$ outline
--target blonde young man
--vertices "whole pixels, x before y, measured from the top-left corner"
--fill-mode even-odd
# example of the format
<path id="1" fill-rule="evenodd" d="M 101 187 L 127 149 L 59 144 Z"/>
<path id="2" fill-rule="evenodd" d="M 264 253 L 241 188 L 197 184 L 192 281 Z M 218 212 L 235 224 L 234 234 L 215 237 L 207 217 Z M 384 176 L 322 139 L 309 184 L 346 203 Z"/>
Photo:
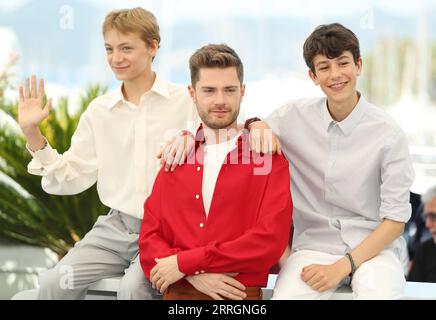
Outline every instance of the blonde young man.
<path id="1" fill-rule="evenodd" d="M 118 293 L 118 299 L 153 299 L 153 292 L 150 283 L 143 274 L 139 261 L 137 241 L 143 213 L 143 203 L 151 191 L 155 177 L 160 167 L 156 154 L 164 138 L 183 129 L 190 129 L 189 124 L 196 126 L 197 114 L 187 89 L 162 81 L 152 70 L 152 62 L 159 47 L 160 38 L 158 25 L 153 14 L 141 8 L 110 12 L 106 17 L 103 26 L 103 33 L 108 62 L 116 77 L 122 83 L 119 89 L 96 98 L 82 115 L 68 151 L 61 155 L 51 148 L 39 130 L 39 123 L 49 115 L 51 107 L 51 99 L 43 109 L 44 82 L 41 78 L 37 89 L 36 76 L 26 80 L 24 88 L 20 87 L 19 124 L 28 141 L 27 146 L 33 158 L 28 167 L 29 173 L 42 176 L 42 187 L 48 193 L 61 195 L 78 194 L 96 183 L 100 200 L 112 210 L 106 215 L 100 216 L 91 231 L 52 269 L 41 274 L 39 280 L 40 284 L 39 299 L 83 299 L 91 283 L 104 278 L 123 275 Z"/>

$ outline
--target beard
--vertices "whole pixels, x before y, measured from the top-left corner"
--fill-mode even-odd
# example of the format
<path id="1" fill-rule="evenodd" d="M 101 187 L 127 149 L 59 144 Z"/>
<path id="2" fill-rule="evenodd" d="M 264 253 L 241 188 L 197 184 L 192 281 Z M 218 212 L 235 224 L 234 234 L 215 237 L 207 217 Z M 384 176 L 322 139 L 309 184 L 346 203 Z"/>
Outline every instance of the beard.
<path id="1" fill-rule="evenodd" d="M 198 112 L 200 117 L 202 121 L 208 128 L 215 129 L 221 129 L 226 128 L 236 121 L 237 118 L 239 113 L 239 108 L 237 108 L 237 109 L 227 115 L 226 117 L 222 118 L 216 118 L 211 115 L 208 111 L 204 112 L 205 111 L 200 111 Z"/>

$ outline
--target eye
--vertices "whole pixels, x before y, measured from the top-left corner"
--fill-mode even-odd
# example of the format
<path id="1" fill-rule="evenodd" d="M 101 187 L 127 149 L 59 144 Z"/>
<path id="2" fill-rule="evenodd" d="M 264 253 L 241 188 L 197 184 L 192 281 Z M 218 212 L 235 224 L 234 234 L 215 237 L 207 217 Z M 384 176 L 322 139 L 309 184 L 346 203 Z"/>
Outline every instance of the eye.
<path id="1" fill-rule="evenodd" d="M 129 51 L 133 48 L 129 47 L 123 47 L 122 50 L 125 51 Z"/>
<path id="2" fill-rule="evenodd" d="M 111 53 L 113 51 L 112 48 L 106 47 L 105 49 L 107 53 Z"/>
<path id="3" fill-rule="evenodd" d="M 328 69 L 328 67 L 323 67 L 319 68 L 320 71 L 324 71 Z"/>
<path id="4" fill-rule="evenodd" d="M 212 93 L 213 91 L 213 89 L 211 88 L 206 88 L 202 90 L 202 92 L 207 93 Z"/>
<path id="5" fill-rule="evenodd" d="M 344 62 L 340 63 L 340 66 L 345 66 L 349 64 L 349 62 Z"/>

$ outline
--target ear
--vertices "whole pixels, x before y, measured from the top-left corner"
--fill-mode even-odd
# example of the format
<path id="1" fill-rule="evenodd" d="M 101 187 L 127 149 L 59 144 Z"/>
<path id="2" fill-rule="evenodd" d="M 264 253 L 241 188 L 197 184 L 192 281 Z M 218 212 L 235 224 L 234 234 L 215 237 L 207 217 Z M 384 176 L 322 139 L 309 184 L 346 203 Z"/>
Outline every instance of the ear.
<path id="1" fill-rule="evenodd" d="M 196 102 L 196 95 L 194 87 L 190 84 L 189 86 L 188 84 L 188 90 L 192 99 L 195 104 Z"/>
<path id="2" fill-rule="evenodd" d="M 241 84 L 240 91 L 241 97 L 240 101 L 241 99 L 241 102 L 245 94 L 245 88 L 246 88 L 245 84 Z"/>
<path id="3" fill-rule="evenodd" d="M 356 64 L 357 72 L 357 76 L 360 76 L 361 72 L 362 72 L 363 62 L 361 57 L 360 57 L 357 62 Z"/>
<path id="4" fill-rule="evenodd" d="M 159 48 L 159 44 L 157 40 L 153 39 L 151 43 L 151 44 L 148 45 L 148 48 L 151 56 L 152 55 L 154 57 L 156 56 L 158 48 Z"/>
<path id="5" fill-rule="evenodd" d="M 313 72 L 312 71 L 310 68 L 308 72 L 309 76 L 314 83 L 315 85 L 319 85 L 319 82 L 315 73 Z"/>

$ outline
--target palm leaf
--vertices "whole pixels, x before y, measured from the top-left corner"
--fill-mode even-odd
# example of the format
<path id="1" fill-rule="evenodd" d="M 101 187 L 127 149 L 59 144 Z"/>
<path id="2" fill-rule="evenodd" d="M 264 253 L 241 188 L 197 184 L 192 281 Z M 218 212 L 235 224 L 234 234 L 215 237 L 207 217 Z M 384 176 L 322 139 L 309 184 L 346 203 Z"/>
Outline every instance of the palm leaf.
<path id="1" fill-rule="evenodd" d="M 41 187 L 41 177 L 30 175 L 27 171 L 27 165 L 32 158 L 25 147 L 26 143 L 23 136 L 16 126 L 5 124 L 0 127 L 0 236 L 19 242 L 42 247 L 47 247 L 62 256 L 81 238 L 89 231 L 99 215 L 105 213 L 108 209 L 100 202 L 95 186 L 86 191 L 74 196 L 55 196 L 45 193 Z M 69 112 L 68 100 L 64 98 L 60 99 L 58 105 L 54 107 L 48 119 L 41 124 L 41 130 L 53 148 L 57 149 L 59 153 L 65 152 L 69 147 L 73 133 L 77 126 L 80 116 L 84 112 L 91 101 L 106 90 L 98 85 L 89 87 L 86 93 L 81 96 L 80 103 L 74 112 Z M 0 109 L 15 120 L 17 116 L 17 104 L 8 102 L 4 99 L 0 99 Z"/>

